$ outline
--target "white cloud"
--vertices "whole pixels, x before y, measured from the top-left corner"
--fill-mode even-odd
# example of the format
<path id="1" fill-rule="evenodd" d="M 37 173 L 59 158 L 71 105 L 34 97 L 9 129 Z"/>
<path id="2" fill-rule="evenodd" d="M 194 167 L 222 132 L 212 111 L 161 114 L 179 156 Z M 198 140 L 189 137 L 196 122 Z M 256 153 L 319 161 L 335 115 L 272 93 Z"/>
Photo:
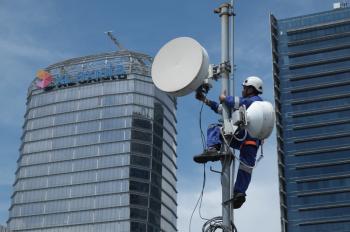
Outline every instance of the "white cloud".
<path id="1" fill-rule="evenodd" d="M 240 210 L 235 210 L 235 224 L 240 231 L 254 231 L 258 230 L 275 232 L 280 231 L 279 216 L 278 194 L 275 190 L 277 185 L 265 184 L 261 183 L 261 184 L 256 183 L 251 185 L 248 193 L 247 200 Z M 179 194 L 179 218 L 178 227 L 179 231 L 188 231 L 189 219 L 194 207 L 194 205 L 198 197 L 198 194 L 188 192 L 183 194 Z M 221 189 L 219 188 L 213 190 L 208 190 L 205 194 L 201 211 L 204 218 L 210 218 L 221 215 Z M 205 221 L 199 218 L 198 210 L 194 216 L 192 223 L 192 231 L 200 231 L 201 228 Z"/>
<path id="2" fill-rule="evenodd" d="M 17 41 L 17 38 L 7 39 L 9 40 L 0 39 L 0 49 L 2 52 L 2 57 L 6 57 L 12 59 L 20 60 L 21 59 L 33 59 L 41 61 L 45 59 L 45 63 L 50 61 L 59 60 L 63 58 L 67 58 L 69 54 L 65 52 L 61 52 L 47 49 L 49 48 L 42 47 L 36 43 L 30 40 L 23 40 Z"/>
<path id="3" fill-rule="evenodd" d="M 277 191 L 278 187 L 278 183 L 271 183 L 267 182 L 253 183 L 248 191 L 247 201 L 241 209 L 236 211 L 235 217 L 236 225 L 240 231 L 255 231 L 259 230 L 262 231 L 277 232 L 281 230 L 279 222 L 280 215 L 279 208 L 279 196 Z"/>
<path id="4" fill-rule="evenodd" d="M 239 210 L 235 210 L 235 224 L 239 231 L 263 231 L 276 232 L 280 231 L 279 216 L 280 218 L 278 198 L 277 184 L 265 183 L 255 183 L 251 185 L 248 194 L 246 203 Z M 196 190 L 179 192 L 178 207 L 178 230 L 182 232 L 189 231 L 189 220 L 200 192 L 200 189 Z M 211 218 L 221 215 L 221 189 L 219 185 L 215 188 L 208 188 L 204 196 L 201 213 L 204 218 Z M 191 231 L 200 231 L 205 221 L 200 218 L 197 209 L 192 221 Z M 218 185 L 218 182 L 211 180 L 212 182 L 207 184 L 211 186 Z"/>
<path id="5" fill-rule="evenodd" d="M 58 51 L 49 46 L 38 33 L 42 33 L 42 30 L 56 20 L 54 7 L 52 3 L 43 2 L 39 4 L 26 1 L 4 1 L 0 9 L 0 20 L 2 23 L 0 26 L 0 60 L 1 80 L 0 91 L 2 95 L 0 99 L 0 107 L 8 110 L 2 111 L 0 118 L 0 126 L 11 126 L 19 128 L 23 122 L 23 117 L 25 110 L 25 102 L 27 89 L 30 83 L 35 77 L 35 72 L 46 65 L 73 56 L 67 52 Z"/>
<path id="6" fill-rule="evenodd" d="M 239 231 L 263 231 L 276 232 L 280 231 L 279 192 L 278 194 L 277 160 L 275 146 L 269 142 L 265 146 L 265 157 L 254 171 L 251 184 L 247 192 L 247 200 L 241 209 L 235 211 L 235 223 Z M 178 230 L 182 232 L 189 231 L 189 223 L 190 217 L 201 190 L 202 182 L 202 166 L 195 166 L 193 174 L 191 178 L 181 175 L 178 176 L 179 181 L 178 186 Z M 209 171 L 209 167 L 207 167 L 207 179 L 202 208 L 202 217 L 211 218 L 217 216 L 221 216 L 221 188 L 219 175 Z M 201 219 L 197 210 L 192 221 L 192 231 L 201 231 L 202 225 L 206 222 Z M 217 169 L 220 169 L 222 165 L 210 163 Z"/>
<path id="7" fill-rule="evenodd" d="M 2 94 L 2 98 L 0 98 L 0 105 L 2 109 L 6 108 L 7 110 L 2 112 L 0 116 L 0 124 L 9 126 L 10 125 L 19 127 L 23 122 L 23 117 L 25 110 L 25 101 L 28 87 L 30 83 L 35 77 L 35 71 L 43 67 L 39 64 L 48 64 L 54 61 L 60 60 L 64 57 L 73 57 L 68 54 L 58 51 L 52 51 L 48 48 L 43 47 L 30 41 L 22 41 L 18 42 L 16 38 L 8 40 L 0 39 L 0 61 L 1 59 L 0 68 L 2 71 L 2 81 L 0 87 L 0 91 Z"/>
<path id="8" fill-rule="evenodd" d="M 183 189 L 183 191 L 180 190 L 178 196 L 178 231 L 184 232 L 189 230 L 190 217 L 197 201 L 200 193 L 201 187 L 201 180 L 198 180 L 197 185 L 198 189 Z M 203 200 L 201 212 L 203 217 L 210 218 L 221 215 L 220 201 L 221 191 L 217 186 L 216 188 L 217 182 L 212 179 L 207 182 L 207 185 Z M 192 222 L 191 231 L 201 231 L 202 226 L 205 222 L 199 217 L 198 208 L 193 217 Z M 198 181 L 200 183 L 198 186 Z"/>

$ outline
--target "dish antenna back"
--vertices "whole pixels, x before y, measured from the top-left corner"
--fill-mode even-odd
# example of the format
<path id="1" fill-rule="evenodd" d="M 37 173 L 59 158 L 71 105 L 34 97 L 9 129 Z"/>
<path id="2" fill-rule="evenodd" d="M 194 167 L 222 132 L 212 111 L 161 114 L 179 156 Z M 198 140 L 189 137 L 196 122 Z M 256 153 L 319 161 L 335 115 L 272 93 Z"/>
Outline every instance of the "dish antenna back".
<path id="1" fill-rule="evenodd" d="M 184 96 L 194 91 L 205 82 L 209 75 L 209 58 L 205 49 L 194 39 L 187 37 L 180 37 L 170 41 L 161 48 L 155 57 L 152 66 L 152 79 L 157 88 L 174 96 Z"/>

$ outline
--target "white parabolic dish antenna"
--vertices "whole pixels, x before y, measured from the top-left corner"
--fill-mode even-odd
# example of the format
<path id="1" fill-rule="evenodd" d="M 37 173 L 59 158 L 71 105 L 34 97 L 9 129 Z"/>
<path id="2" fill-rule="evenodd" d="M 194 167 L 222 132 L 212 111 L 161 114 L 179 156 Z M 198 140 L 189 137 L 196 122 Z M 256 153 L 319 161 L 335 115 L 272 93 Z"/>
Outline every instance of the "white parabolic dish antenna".
<path id="1" fill-rule="evenodd" d="M 271 103 L 266 101 L 254 101 L 247 110 L 247 118 L 248 124 L 246 127 L 246 129 L 252 137 L 260 139 L 266 139 L 271 133 L 273 129 L 275 122 L 275 115 L 273 107 Z"/>
<path id="2" fill-rule="evenodd" d="M 180 37 L 170 41 L 161 48 L 155 57 L 152 66 L 152 78 L 154 83 L 157 88 L 174 96 L 184 96 L 196 90 L 208 76 L 209 60 L 206 50 L 194 39 L 187 37 Z"/>

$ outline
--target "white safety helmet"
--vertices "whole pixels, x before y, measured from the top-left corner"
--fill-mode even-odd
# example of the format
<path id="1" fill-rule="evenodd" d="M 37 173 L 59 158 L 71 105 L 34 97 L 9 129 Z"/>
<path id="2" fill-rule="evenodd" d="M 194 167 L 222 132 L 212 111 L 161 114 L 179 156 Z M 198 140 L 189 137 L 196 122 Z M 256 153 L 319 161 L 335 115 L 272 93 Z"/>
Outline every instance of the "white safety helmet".
<path id="1" fill-rule="evenodd" d="M 249 76 L 251 77 L 247 77 L 245 81 L 241 84 L 244 86 L 253 86 L 261 95 L 263 92 L 263 82 L 259 77 L 255 76 Z"/>

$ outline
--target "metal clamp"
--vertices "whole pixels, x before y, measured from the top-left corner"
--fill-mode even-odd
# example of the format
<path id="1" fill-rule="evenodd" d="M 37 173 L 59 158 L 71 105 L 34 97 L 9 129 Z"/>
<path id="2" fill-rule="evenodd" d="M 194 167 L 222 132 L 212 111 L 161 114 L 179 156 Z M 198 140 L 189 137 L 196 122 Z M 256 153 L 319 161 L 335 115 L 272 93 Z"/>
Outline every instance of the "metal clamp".
<path id="1" fill-rule="evenodd" d="M 220 64 L 220 73 L 230 73 L 231 71 L 231 66 L 230 61 L 226 61 L 226 62 Z"/>
<path id="2" fill-rule="evenodd" d="M 219 8 L 214 9 L 214 13 L 219 14 L 220 18 L 222 15 L 235 16 L 234 12 L 233 11 L 233 7 L 232 5 L 228 3 L 225 3 L 218 7 Z"/>
<path id="3" fill-rule="evenodd" d="M 209 65 L 209 79 L 212 79 L 216 81 L 221 77 L 221 74 L 226 73 L 230 73 L 232 69 L 230 62 L 231 61 L 227 61 L 218 65 L 212 65 L 214 64 Z"/>

